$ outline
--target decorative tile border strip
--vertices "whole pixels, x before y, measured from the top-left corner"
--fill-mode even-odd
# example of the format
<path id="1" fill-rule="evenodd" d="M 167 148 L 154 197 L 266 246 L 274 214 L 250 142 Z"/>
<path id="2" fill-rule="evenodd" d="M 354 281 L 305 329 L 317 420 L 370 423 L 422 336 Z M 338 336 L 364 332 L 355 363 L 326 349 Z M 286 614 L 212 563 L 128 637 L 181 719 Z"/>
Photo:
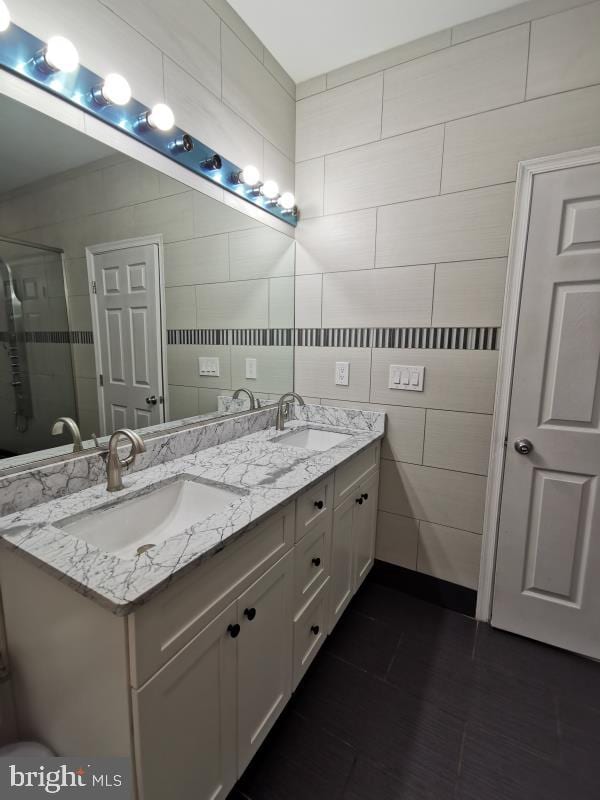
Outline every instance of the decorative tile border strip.
<path id="1" fill-rule="evenodd" d="M 273 329 L 167 329 L 167 344 L 172 345 L 227 345 L 250 346 L 292 346 L 294 342 L 293 329 L 289 328 L 277 328 Z"/>
<path id="2" fill-rule="evenodd" d="M 453 328 L 447 327 L 421 328 L 344 328 L 254 329 L 180 329 L 167 331 L 167 343 L 173 345 L 223 345 L 278 346 L 321 347 L 444 349 L 498 350 L 500 328 L 491 327 Z"/>
<path id="3" fill-rule="evenodd" d="M 63 344 L 93 344 L 94 340 L 92 331 L 81 330 L 83 331 L 25 331 L 23 338 L 26 343 Z M 10 338 L 10 334 L 5 331 L 0 331 L 0 342 L 8 342 Z"/>
<path id="4" fill-rule="evenodd" d="M 250 346 L 342 347 L 367 348 L 493 350 L 498 350 L 500 328 L 490 327 L 453 328 L 449 327 L 420 328 L 344 328 L 210 329 L 168 329 L 167 334 L 167 345 Z M 94 344 L 93 331 L 37 331 L 25 333 L 25 341 L 29 343 Z M 10 335 L 6 332 L 0 332 L 0 342 L 7 342 Z"/>
<path id="5" fill-rule="evenodd" d="M 500 328 L 492 327 L 412 327 L 410 328 L 335 328 L 297 329 L 295 340 L 296 346 L 329 347 L 351 347 L 436 349 L 498 350 Z"/>

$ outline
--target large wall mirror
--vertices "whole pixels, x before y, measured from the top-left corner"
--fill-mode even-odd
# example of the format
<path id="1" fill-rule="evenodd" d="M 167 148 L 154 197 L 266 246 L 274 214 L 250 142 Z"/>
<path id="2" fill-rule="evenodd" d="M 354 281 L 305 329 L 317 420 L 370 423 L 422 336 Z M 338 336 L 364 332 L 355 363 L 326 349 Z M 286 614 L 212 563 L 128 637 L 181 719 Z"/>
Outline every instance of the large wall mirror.
<path id="1" fill-rule="evenodd" d="M 59 417 L 73 417 L 89 447 L 92 435 L 105 436 L 121 426 L 144 431 L 247 410 L 251 399 L 243 390 L 234 400 L 235 390 L 247 389 L 264 405 L 293 387 L 294 239 L 9 98 L 1 96 L 0 111 L 0 471 L 72 450 L 71 434 L 52 424 Z"/>

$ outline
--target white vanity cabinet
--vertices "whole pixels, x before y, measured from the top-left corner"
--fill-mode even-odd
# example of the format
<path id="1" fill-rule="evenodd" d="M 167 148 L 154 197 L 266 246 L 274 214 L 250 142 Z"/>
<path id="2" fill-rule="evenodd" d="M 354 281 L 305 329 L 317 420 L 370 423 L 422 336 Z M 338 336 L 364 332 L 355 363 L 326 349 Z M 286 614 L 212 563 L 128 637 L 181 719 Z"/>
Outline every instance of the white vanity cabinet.
<path id="1" fill-rule="evenodd" d="M 253 757 L 373 563 L 378 485 L 379 443 L 374 443 L 253 528 L 178 579 L 123 618 L 85 598 L 15 553 L 1 552 L 0 569 L 20 737 L 41 740 L 61 755 L 130 755 L 135 767 L 137 800 L 223 800 Z M 55 706 L 56 691 L 80 700 Z M 76 632 L 76 642 L 65 636 L 65 630 Z"/>
<path id="2" fill-rule="evenodd" d="M 237 732 L 237 663 L 236 642 L 226 629 L 236 618 L 236 604 L 232 603 L 139 690 L 132 690 L 132 713 L 139 796 L 145 800 L 163 800 L 167 798 L 211 798 L 221 800 L 226 797 L 237 776 L 236 740 Z"/>
<path id="3" fill-rule="evenodd" d="M 272 567 L 241 596 L 237 603 L 240 632 L 237 638 L 238 767 L 239 775 L 243 771 L 264 739 L 291 696 L 292 682 L 292 665 L 290 655 L 292 651 L 292 625 L 293 553 L 290 552 Z"/>
<path id="4" fill-rule="evenodd" d="M 335 476 L 335 497 L 336 503 L 333 514 L 331 565 L 331 593 L 329 631 L 333 629 L 356 591 L 368 573 L 374 561 L 379 475 L 379 444 L 366 450 L 337 470 Z"/>

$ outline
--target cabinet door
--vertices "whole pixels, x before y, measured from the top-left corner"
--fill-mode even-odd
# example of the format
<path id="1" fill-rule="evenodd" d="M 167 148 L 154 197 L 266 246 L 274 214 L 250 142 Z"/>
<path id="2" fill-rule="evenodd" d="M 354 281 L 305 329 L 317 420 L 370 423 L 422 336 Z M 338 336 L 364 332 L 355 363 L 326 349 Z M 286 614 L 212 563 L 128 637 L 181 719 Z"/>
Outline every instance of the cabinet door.
<path id="1" fill-rule="evenodd" d="M 291 696 L 293 619 L 292 612 L 293 572 L 293 553 L 290 552 L 272 567 L 238 599 L 238 613 L 241 629 L 238 639 L 238 769 L 241 774 L 264 739 Z"/>
<path id="2" fill-rule="evenodd" d="M 228 625 L 236 623 L 237 608 L 234 602 L 183 648 L 181 652 L 169 662 L 139 690 L 132 690 L 135 746 L 140 800 L 224 800 L 235 782 L 237 775 L 236 742 L 236 641 L 228 633 Z"/>
<path id="3" fill-rule="evenodd" d="M 374 559 L 377 516 L 378 492 L 378 483 L 379 477 L 377 473 L 368 480 L 361 484 L 357 492 L 357 499 L 363 501 L 356 504 L 354 518 L 353 532 L 354 548 L 354 592 L 358 589 L 373 565 Z"/>
<path id="4" fill-rule="evenodd" d="M 353 521 L 355 505 L 355 497 L 351 496 L 340 505 L 334 512 L 332 534 L 332 544 L 330 568 L 331 579 L 330 600 L 331 605 L 330 624 L 330 631 L 332 630 L 351 599 L 353 592 Z"/>

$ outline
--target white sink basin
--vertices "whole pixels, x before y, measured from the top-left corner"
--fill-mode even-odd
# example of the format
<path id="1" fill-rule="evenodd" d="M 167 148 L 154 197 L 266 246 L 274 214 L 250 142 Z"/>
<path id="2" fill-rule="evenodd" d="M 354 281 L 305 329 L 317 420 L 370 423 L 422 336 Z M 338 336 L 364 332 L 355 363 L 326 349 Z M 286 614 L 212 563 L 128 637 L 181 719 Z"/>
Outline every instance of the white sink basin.
<path id="1" fill-rule="evenodd" d="M 198 482 L 190 478 L 183 476 L 174 481 L 146 494 L 130 499 L 104 510 L 87 513 L 56 523 L 58 527 L 106 552 L 123 559 L 130 559 L 176 535 L 181 533 L 192 525 L 225 508 L 240 497 L 239 493 L 223 488 Z"/>
<path id="2" fill-rule="evenodd" d="M 346 434 L 330 431 L 326 431 L 314 428 L 307 428 L 297 431 L 291 432 L 280 437 L 274 441 L 283 443 L 287 446 L 297 447 L 317 451 L 325 451 L 351 438 L 351 434 Z"/>

